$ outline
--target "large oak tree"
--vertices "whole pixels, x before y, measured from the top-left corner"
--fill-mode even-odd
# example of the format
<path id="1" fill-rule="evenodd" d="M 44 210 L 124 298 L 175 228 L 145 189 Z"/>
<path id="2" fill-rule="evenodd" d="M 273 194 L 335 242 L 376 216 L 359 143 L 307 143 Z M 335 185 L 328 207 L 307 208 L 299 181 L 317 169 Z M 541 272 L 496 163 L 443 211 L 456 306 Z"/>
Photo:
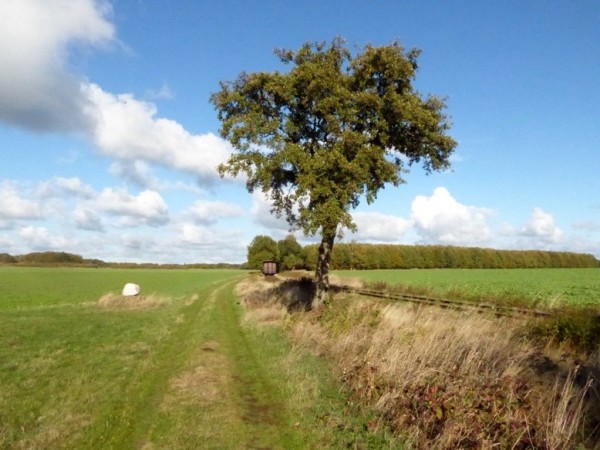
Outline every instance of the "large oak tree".
<path id="1" fill-rule="evenodd" d="M 445 102 L 437 96 L 422 97 L 412 85 L 417 69 L 418 50 L 405 51 L 399 42 L 377 47 L 369 45 L 353 54 L 339 37 L 330 43 L 307 43 L 297 50 L 276 50 L 276 54 L 290 69 L 286 71 L 242 73 L 233 81 L 220 83 L 220 91 L 213 94 L 211 98 L 222 124 L 221 135 L 230 142 L 237 151 L 219 169 L 221 176 L 245 174 L 247 187 L 250 192 L 258 188 L 270 197 L 274 213 L 286 218 L 292 228 L 300 229 L 307 235 L 320 235 L 321 239 L 315 276 L 316 290 L 314 304 L 320 304 L 327 299 L 329 287 L 329 266 L 334 240 L 344 229 L 355 230 L 351 212 L 363 198 L 369 203 L 374 201 L 379 190 L 389 183 L 396 186 L 404 182 L 402 176 L 411 165 L 420 163 L 426 172 L 442 170 L 449 166 L 449 158 L 457 143 L 445 133 L 451 127 L 444 112 Z"/>

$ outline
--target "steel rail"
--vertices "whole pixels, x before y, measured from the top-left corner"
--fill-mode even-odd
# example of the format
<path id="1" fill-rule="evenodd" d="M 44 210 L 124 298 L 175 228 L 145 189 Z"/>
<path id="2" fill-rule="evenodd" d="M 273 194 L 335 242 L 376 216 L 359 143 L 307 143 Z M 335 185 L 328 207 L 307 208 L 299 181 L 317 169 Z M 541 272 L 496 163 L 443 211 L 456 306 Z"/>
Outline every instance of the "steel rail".
<path id="1" fill-rule="evenodd" d="M 359 289 L 338 285 L 332 285 L 333 290 L 355 293 L 361 295 L 393 300 L 403 301 L 427 305 L 463 310 L 474 310 L 480 312 L 490 312 L 496 315 L 515 317 L 554 317 L 554 313 L 547 311 L 530 309 L 518 307 L 503 306 L 489 303 L 479 303 L 457 300 L 453 300 L 417 295 L 402 293 L 392 293 L 384 291 L 371 290 L 367 289 Z"/>

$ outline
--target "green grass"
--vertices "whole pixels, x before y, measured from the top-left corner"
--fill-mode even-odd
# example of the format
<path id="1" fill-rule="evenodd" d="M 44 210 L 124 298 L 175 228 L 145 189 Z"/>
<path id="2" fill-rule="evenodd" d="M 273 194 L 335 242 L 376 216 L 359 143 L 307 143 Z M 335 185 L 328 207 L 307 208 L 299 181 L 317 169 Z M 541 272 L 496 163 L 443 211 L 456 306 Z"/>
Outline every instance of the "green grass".
<path id="1" fill-rule="evenodd" d="M 532 306 L 549 307 L 567 306 L 584 307 L 600 307 L 600 269 L 421 269 L 411 270 L 338 271 L 334 272 L 343 277 L 357 278 L 369 282 L 383 282 L 393 285 L 402 285 L 414 289 L 426 291 L 441 296 L 460 296 L 484 301 L 489 298 L 496 300 L 517 301 L 521 300 Z"/>
<path id="2" fill-rule="evenodd" d="M 145 269 L 124 269 L 56 268 L 0 267 L 0 310 L 55 306 L 60 305 L 72 305 L 97 301 L 99 297 L 108 292 L 119 293 L 126 282 L 132 282 L 141 285 L 143 295 L 154 293 L 167 295 L 175 297 L 184 296 L 207 283 L 215 282 L 241 272 L 234 270 L 167 270 Z"/>
<path id="3" fill-rule="evenodd" d="M 357 406 L 351 406 L 324 362 L 291 346 L 281 329 L 240 325 L 242 310 L 233 293 L 233 285 L 246 273 L 233 270 L 145 270 L 47 268 L 0 268 L 0 448 L 14 449 L 29 448 L 43 449 L 202 448 L 228 449 L 247 448 L 390 448 L 388 436 L 365 431 L 371 418 Z M 126 281 L 141 284 L 143 295 L 156 294 L 168 300 L 157 305 L 141 308 L 103 307 L 96 301 L 108 292 L 118 293 Z"/>
<path id="4" fill-rule="evenodd" d="M 199 307 L 199 302 L 190 304 L 186 301 L 192 294 L 207 295 L 213 284 L 241 275 L 240 271 L 169 271 L 70 269 L 22 269 L 2 268 L 0 272 L 0 447 L 47 448 L 117 448 L 135 439 L 135 433 L 155 399 L 159 398 L 169 375 L 186 357 L 189 347 L 186 342 L 194 330 L 192 319 L 178 326 L 178 318 L 191 318 Z M 158 308 L 135 310 L 113 310 L 100 307 L 95 303 L 100 296 L 110 291 L 119 292 L 126 280 L 136 282 L 142 286 L 143 293 L 155 292 L 170 296 L 173 301 Z"/>
<path id="5" fill-rule="evenodd" d="M 349 400 L 349 393 L 340 387 L 325 361 L 312 354 L 306 353 L 291 346 L 281 328 L 272 326 L 251 326 L 241 327 L 221 327 L 230 331 L 222 335 L 240 365 L 238 373 L 246 373 L 247 379 L 242 383 L 237 384 L 241 397 L 245 399 L 246 412 L 257 418 L 262 428 L 249 443 L 247 436 L 252 434 L 247 430 L 245 442 L 247 448 L 268 448 L 296 449 L 329 448 L 333 449 L 346 448 L 379 449 L 389 448 L 402 449 L 400 442 L 384 429 L 375 431 L 369 430 L 369 425 L 376 421 L 375 413 L 359 403 Z M 242 311 L 237 302 L 220 302 L 220 307 L 229 309 L 229 313 L 222 316 L 238 321 Z M 271 447 L 267 445 L 269 441 L 277 443 Z M 275 435 L 273 439 L 268 439 L 268 435 Z M 239 444 L 232 448 L 243 448 Z"/>

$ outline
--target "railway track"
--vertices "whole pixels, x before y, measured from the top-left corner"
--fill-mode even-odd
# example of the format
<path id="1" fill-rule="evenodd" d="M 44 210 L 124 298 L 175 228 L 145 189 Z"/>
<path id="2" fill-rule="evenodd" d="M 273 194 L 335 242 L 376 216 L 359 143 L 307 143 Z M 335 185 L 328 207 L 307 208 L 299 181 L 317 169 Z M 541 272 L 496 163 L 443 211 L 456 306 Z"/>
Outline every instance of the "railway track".
<path id="1" fill-rule="evenodd" d="M 533 317 L 546 318 L 554 317 L 554 312 L 516 307 L 504 306 L 488 303 L 478 303 L 465 301 L 437 298 L 426 296 L 399 293 L 395 293 L 366 289 L 358 289 L 345 286 L 336 285 L 332 285 L 331 288 L 337 291 L 350 292 L 366 296 L 398 301 L 402 301 L 420 304 L 460 310 L 467 310 L 492 313 L 499 316 L 505 316 L 521 318 L 529 318 Z"/>

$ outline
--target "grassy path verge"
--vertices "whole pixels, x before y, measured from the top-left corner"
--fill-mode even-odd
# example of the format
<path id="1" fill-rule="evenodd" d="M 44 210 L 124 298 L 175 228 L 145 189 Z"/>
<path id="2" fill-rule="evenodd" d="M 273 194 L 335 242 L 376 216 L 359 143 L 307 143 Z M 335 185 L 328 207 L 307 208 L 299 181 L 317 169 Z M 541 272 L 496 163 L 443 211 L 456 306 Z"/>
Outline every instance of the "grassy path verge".
<path id="1" fill-rule="evenodd" d="M 171 379 L 161 405 L 156 409 L 152 421 L 153 425 L 141 447 L 145 450 L 159 448 L 245 449 L 378 448 L 402 448 L 390 444 L 393 440 L 384 434 L 367 431 L 366 424 L 373 420 L 357 405 L 348 404 L 346 397 L 322 360 L 292 347 L 281 329 L 273 327 L 260 328 L 242 323 L 242 309 L 233 293 L 234 281 L 217 288 L 204 303 L 196 319 L 198 344 L 178 374 Z"/>
<path id="2" fill-rule="evenodd" d="M 234 389 L 240 402 L 244 432 L 244 443 L 247 447 L 256 448 L 272 447 L 287 448 L 297 447 L 299 440 L 291 427 L 285 400 L 281 395 L 281 387 L 276 385 L 283 380 L 273 379 L 271 374 L 267 372 L 259 347 L 255 341 L 240 325 L 240 312 L 236 302 L 232 301 L 231 287 L 228 291 L 221 291 L 223 295 L 219 297 L 214 310 L 216 319 L 213 323 L 218 327 L 219 339 L 232 362 Z"/>
<path id="3" fill-rule="evenodd" d="M 239 318 L 240 310 L 232 295 L 233 282 L 228 282 L 212 292 L 204 301 L 198 302 L 198 307 L 190 321 L 190 332 L 180 345 L 189 349 L 188 355 L 177 370 L 172 370 L 161 400 L 153 409 L 152 418 L 147 420 L 151 425 L 143 439 L 137 441 L 138 447 L 147 448 L 296 448 L 293 435 L 288 429 L 283 399 L 277 397 L 277 388 L 271 384 L 263 366 L 257 358 L 254 346 L 240 325 Z"/>
<path id="4" fill-rule="evenodd" d="M 234 285 L 246 274 L 230 271 L 126 271 L 72 271 L 66 269 L 47 271 L 33 270 L 40 288 L 21 291 L 18 280 L 28 272 L 0 271 L 0 449 L 236 449 L 391 448 L 386 438 L 366 431 L 372 420 L 348 400 L 322 360 L 291 344 L 280 327 L 251 325 L 244 320 L 242 307 L 233 293 Z M 159 292 L 152 302 L 135 307 L 103 306 L 97 298 L 122 282 L 119 278 L 135 276 L 146 286 Z M 75 293 L 82 283 L 90 287 L 84 297 Z"/>
<path id="5" fill-rule="evenodd" d="M 211 284 L 199 291 L 185 302 L 171 322 L 163 325 L 154 331 L 164 335 L 150 356 L 143 362 L 142 369 L 135 377 L 122 387 L 126 393 L 121 398 L 108 404 L 102 414 L 102 420 L 96 420 L 96 424 L 88 429 L 82 440 L 77 446 L 84 448 L 154 448 L 153 437 L 160 443 L 162 437 L 176 437 L 175 446 L 161 444 L 160 448 L 198 448 L 203 446 L 197 431 L 192 422 L 187 426 L 188 418 L 194 418 L 197 414 L 190 414 L 189 406 L 193 404 L 193 393 L 189 388 L 189 381 L 179 379 L 191 363 L 198 359 L 198 348 L 205 352 L 210 346 L 205 346 L 206 340 L 207 325 L 210 321 L 207 305 L 214 300 L 216 292 L 224 286 L 220 282 Z M 174 411 L 177 421 L 173 422 L 163 420 L 170 407 Z M 168 397 L 173 389 L 177 390 L 181 397 L 177 403 Z M 217 372 L 222 369 L 217 365 L 208 368 Z M 210 359 L 202 363 L 210 366 Z M 202 379 L 194 381 L 201 386 Z"/>

